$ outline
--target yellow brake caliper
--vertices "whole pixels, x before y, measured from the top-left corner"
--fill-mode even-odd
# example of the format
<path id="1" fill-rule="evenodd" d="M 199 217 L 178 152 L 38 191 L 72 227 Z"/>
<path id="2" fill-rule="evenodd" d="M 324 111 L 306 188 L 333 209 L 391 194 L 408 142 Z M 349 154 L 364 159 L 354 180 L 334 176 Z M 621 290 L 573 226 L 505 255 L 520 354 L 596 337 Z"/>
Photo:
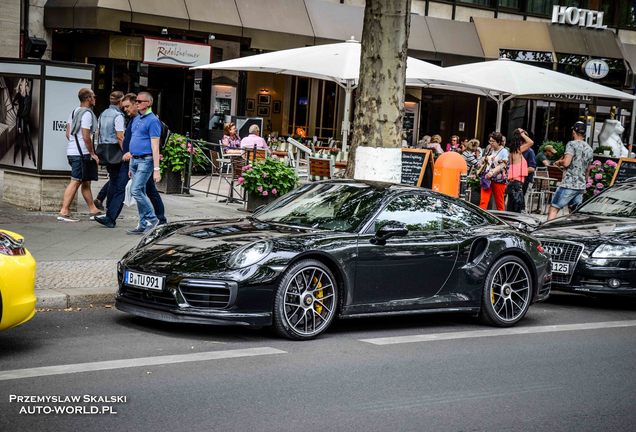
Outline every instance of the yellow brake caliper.
<path id="1" fill-rule="evenodd" d="M 314 284 L 316 288 L 314 292 L 314 297 L 318 299 L 322 299 L 324 297 L 324 293 L 322 288 L 322 284 L 318 279 L 315 275 L 312 281 Z M 315 307 L 315 311 L 319 314 L 321 314 L 323 309 L 323 306 L 317 302 L 314 303 Z"/>

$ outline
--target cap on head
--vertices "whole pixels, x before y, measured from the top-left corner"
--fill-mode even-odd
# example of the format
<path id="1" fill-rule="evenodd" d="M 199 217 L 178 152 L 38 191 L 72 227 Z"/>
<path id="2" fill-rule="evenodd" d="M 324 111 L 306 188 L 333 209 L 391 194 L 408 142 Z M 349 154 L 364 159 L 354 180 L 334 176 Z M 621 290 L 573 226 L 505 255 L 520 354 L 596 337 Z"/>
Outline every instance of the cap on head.
<path id="1" fill-rule="evenodd" d="M 581 121 L 577 121 L 572 127 L 572 130 L 579 134 L 584 135 L 586 134 L 586 127 L 585 123 Z"/>

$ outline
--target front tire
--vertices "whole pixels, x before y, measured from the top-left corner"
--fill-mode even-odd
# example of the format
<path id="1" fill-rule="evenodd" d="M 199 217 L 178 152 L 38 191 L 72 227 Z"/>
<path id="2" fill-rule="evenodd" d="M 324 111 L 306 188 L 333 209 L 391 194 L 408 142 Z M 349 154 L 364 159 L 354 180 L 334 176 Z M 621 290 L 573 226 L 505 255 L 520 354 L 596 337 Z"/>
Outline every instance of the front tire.
<path id="1" fill-rule="evenodd" d="M 332 322 L 335 315 L 338 302 L 338 291 L 334 276 L 324 264 L 316 260 L 301 260 L 292 266 L 284 275 L 276 291 L 274 303 L 274 327 L 278 334 L 286 338 L 294 340 L 307 340 L 315 338 L 326 330 Z"/>
<path id="2" fill-rule="evenodd" d="M 530 304 L 532 292 L 532 279 L 527 266 L 520 258 L 513 256 L 504 256 L 495 262 L 489 271 L 482 292 L 482 296 L 480 316 L 481 321 L 487 324 L 499 327 L 509 327 L 514 325 L 524 317 L 528 310 Z"/>

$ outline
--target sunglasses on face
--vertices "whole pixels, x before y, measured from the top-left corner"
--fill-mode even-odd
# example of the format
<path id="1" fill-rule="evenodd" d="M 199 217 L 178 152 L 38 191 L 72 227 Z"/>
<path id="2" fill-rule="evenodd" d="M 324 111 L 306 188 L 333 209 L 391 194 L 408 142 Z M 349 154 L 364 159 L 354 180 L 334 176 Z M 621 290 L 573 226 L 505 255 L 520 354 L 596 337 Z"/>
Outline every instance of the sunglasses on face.
<path id="1" fill-rule="evenodd" d="M 134 101 L 136 102 L 134 103 L 141 103 L 148 102 L 148 100 L 142 100 L 138 99 Z"/>

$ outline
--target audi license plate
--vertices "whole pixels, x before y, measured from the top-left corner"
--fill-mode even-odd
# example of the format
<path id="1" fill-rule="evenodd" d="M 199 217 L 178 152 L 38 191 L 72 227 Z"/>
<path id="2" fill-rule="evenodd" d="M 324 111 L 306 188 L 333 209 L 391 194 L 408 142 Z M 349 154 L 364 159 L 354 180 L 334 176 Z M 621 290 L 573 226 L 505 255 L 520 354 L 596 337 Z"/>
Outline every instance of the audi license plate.
<path id="1" fill-rule="evenodd" d="M 552 272 L 555 273 L 568 274 L 569 272 L 569 263 L 556 262 L 552 262 Z"/>
<path id="2" fill-rule="evenodd" d="M 124 277 L 124 283 L 132 286 L 150 290 L 154 290 L 159 291 L 163 290 L 164 285 L 165 277 L 146 274 L 130 271 L 126 270 Z"/>

